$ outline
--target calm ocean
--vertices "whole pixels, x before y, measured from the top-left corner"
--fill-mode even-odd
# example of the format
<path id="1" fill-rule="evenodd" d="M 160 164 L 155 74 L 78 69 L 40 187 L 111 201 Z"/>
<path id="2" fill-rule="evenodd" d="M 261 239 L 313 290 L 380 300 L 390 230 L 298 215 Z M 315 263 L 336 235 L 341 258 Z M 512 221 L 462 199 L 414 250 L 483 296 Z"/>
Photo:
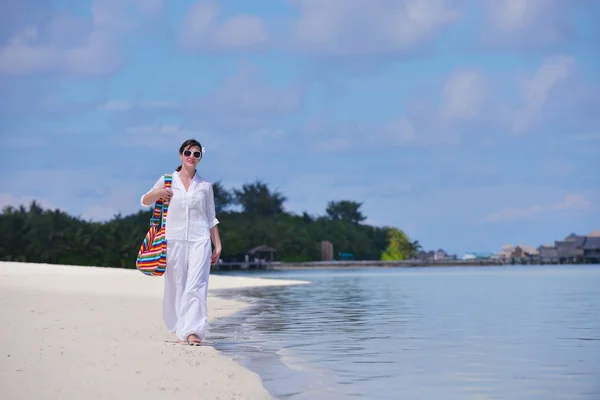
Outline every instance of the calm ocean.
<path id="1" fill-rule="evenodd" d="M 221 295 L 241 297 L 253 305 L 234 317 L 212 324 L 208 340 L 215 348 L 232 356 L 262 377 L 266 388 L 278 399 L 437 399 L 441 400 L 488 399 L 530 400 L 535 399 L 600 399 L 600 266 L 530 266 L 423 268 L 364 268 L 353 270 L 315 270 L 228 274 L 281 279 L 296 279 L 310 281 L 309 285 L 261 288 L 232 292 L 222 291 Z"/>

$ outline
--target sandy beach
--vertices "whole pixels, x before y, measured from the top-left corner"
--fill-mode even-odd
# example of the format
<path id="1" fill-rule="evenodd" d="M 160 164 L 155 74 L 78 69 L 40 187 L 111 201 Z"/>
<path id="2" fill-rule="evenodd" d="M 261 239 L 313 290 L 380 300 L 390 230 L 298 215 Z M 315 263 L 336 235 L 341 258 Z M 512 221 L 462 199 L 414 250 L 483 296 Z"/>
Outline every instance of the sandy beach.
<path id="1" fill-rule="evenodd" d="M 0 328 L 0 385 L 3 399 L 204 399 L 270 399 L 269 393 L 264 389 L 260 377 L 214 349 L 210 342 L 210 327 L 207 341 L 202 347 L 190 347 L 176 343 L 174 338 L 164 327 L 161 314 L 163 282 L 162 277 L 148 277 L 135 270 L 2 262 L 0 266 L 0 307 L 2 311 L 2 324 Z M 209 320 L 229 316 L 244 308 L 246 303 L 216 297 L 212 292 L 217 289 L 296 284 L 303 282 L 211 275 L 209 286 Z"/>

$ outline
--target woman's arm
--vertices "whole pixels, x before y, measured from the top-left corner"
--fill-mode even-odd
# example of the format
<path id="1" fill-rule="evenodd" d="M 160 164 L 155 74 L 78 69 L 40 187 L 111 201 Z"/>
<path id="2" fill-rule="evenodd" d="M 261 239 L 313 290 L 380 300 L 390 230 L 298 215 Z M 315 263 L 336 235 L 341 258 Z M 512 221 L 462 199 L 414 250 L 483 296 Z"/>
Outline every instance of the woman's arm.
<path id="1" fill-rule="evenodd" d="M 213 191 L 212 184 L 210 184 L 209 187 L 207 199 L 208 201 L 206 213 L 210 228 L 210 234 L 211 238 L 214 248 L 211 258 L 211 264 L 216 264 L 219 260 L 222 248 L 218 226 L 219 222 L 216 216 L 214 197 L 214 193 Z"/>
<path id="2" fill-rule="evenodd" d="M 214 246 L 214 249 L 211 258 L 211 264 L 216 264 L 219 260 L 222 249 L 222 247 L 219 232 L 218 225 L 214 225 L 210 230 L 211 239 Z"/>
<path id="3" fill-rule="evenodd" d="M 170 199 L 172 193 L 171 189 L 161 188 L 163 189 L 157 188 L 159 189 L 152 189 L 142 197 L 141 201 L 143 206 L 148 206 L 154 203 L 160 198 L 166 199 Z"/>
<path id="4" fill-rule="evenodd" d="M 169 198 L 173 195 L 171 189 L 165 189 L 164 176 L 161 176 L 156 182 L 150 190 L 141 197 L 140 202 L 143 207 L 149 207 L 153 204 L 160 198 Z"/>

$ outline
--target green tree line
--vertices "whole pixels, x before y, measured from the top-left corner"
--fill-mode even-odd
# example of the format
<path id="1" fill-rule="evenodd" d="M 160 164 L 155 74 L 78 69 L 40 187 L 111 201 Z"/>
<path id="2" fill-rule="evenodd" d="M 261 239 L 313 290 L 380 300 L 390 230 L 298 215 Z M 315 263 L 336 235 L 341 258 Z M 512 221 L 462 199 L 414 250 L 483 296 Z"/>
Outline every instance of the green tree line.
<path id="1" fill-rule="evenodd" d="M 215 202 L 223 246 L 222 259 L 226 261 L 241 261 L 248 250 L 259 245 L 265 245 L 276 248 L 276 260 L 287 262 L 318 261 L 321 255 L 319 245 L 325 239 L 333 244 L 334 256 L 340 252 L 353 253 L 356 260 L 403 259 L 411 257 L 421 249 L 417 241 L 411 241 L 405 233 L 394 227 L 376 227 L 364 223 L 365 218 L 360 209 L 362 203 L 346 200 L 329 202 L 324 215 L 294 214 L 285 211 L 284 206 L 287 199 L 283 194 L 272 190 L 264 182 L 256 181 L 231 190 L 226 190 L 220 182 L 213 183 Z M 143 210 L 127 216 L 117 215 L 107 222 L 94 222 L 70 215 L 60 210 L 45 210 L 35 201 L 28 206 L 5 207 L 0 216 L 0 260 L 75 265 L 89 265 L 128 268 L 135 268 L 135 260 L 142 241 L 148 229 L 151 210 Z"/>

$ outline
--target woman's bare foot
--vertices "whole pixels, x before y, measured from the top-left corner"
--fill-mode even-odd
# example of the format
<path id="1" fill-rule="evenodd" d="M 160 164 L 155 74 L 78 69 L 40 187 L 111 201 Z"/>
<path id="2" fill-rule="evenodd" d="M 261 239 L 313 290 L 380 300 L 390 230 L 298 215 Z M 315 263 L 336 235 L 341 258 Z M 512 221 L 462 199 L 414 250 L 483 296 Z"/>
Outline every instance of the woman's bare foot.
<path id="1" fill-rule="evenodd" d="M 200 346 L 201 344 L 201 340 L 194 334 L 192 334 L 188 336 L 187 341 L 189 345 L 196 346 Z"/>

